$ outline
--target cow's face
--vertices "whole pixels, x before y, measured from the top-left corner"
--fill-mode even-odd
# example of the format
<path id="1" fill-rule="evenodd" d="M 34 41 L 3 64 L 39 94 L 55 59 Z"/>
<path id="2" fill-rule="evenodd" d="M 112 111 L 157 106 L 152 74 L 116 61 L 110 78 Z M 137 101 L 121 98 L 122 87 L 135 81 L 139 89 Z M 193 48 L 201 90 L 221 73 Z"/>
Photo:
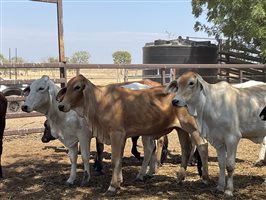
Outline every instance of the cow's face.
<path id="1" fill-rule="evenodd" d="M 86 86 L 86 79 L 84 76 L 80 75 L 78 76 L 73 78 L 67 83 L 67 87 L 61 89 L 57 95 L 57 97 L 56 99 L 60 102 L 58 108 L 59 110 L 63 112 L 67 112 L 71 110 L 72 109 L 76 111 L 81 117 L 84 114 L 79 111 L 83 109 L 83 98 L 84 100 L 83 91 Z"/>
<path id="2" fill-rule="evenodd" d="M 171 82 L 169 84 L 166 89 L 166 92 L 172 92 L 176 93 L 175 97 L 173 98 L 172 103 L 175 106 L 184 106 L 194 97 L 192 96 L 198 95 L 200 91 L 202 88 L 202 86 L 200 82 L 199 77 L 198 75 L 192 72 L 187 72 L 178 78 L 178 79 Z"/>
<path id="3" fill-rule="evenodd" d="M 47 108 L 47 103 L 48 105 L 50 100 L 49 89 L 49 81 L 50 81 L 48 76 L 43 76 L 43 77 L 34 81 L 31 85 L 24 89 L 23 93 L 26 98 L 24 103 L 21 108 L 23 111 L 28 112 L 32 112 L 33 110 L 38 111 L 44 114 Z"/>

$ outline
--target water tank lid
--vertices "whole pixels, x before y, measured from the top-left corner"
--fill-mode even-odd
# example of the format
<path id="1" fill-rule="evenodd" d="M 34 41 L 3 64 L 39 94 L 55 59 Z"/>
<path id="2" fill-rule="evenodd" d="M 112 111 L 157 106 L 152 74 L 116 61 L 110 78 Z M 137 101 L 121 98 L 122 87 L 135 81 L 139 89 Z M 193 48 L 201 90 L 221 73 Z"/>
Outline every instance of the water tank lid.
<path id="1" fill-rule="evenodd" d="M 164 40 L 160 39 L 153 41 L 155 42 L 150 42 L 145 44 L 145 47 L 150 46 L 215 46 L 217 45 L 213 44 L 209 41 L 195 41 L 187 39 L 183 39 L 180 35 L 177 39 L 169 40 Z"/>

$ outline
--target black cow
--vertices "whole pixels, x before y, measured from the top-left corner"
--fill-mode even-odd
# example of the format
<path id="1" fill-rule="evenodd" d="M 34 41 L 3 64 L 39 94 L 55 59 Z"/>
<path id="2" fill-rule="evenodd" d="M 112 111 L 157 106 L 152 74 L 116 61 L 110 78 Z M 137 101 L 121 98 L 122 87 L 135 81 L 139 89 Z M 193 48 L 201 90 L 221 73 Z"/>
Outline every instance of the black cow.
<path id="1" fill-rule="evenodd" d="M 1 92 L 0 94 L 0 178 L 4 177 L 2 175 L 2 174 L 1 157 L 3 149 L 3 137 L 6 121 L 6 116 L 7 104 L 7 100 L 3 94 Z"/>

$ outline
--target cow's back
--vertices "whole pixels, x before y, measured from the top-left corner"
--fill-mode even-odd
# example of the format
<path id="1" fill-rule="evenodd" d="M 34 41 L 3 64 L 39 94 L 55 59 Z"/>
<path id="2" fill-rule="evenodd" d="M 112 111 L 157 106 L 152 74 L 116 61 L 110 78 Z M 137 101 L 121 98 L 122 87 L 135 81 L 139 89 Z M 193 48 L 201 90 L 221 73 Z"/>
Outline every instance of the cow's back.
<path id="1" fill-rule="evenodd" d="M 210 90 L 207 91 L 207 98 L 204 109 L 204 120 L 198 119 L 199 123 L 203 122 L 204 123 L 200 126 L 204 128 L 206 123 L 209 128 L 202 132 L 208 136 L 207 130 L 214 133 L 216 128 L 225 130 L 223 136 L 220 135 L 219 137 L 227 137 L 227 133 L 234 127 L 234 129 L 236 128 L 240 131 L 234 134 L 241 134 L 240 137 L 248 138 L 255 137 L 260 137 L 265 134 L 266 130 L 265 124 L 260 120 L 259 115 L 262 106 L 266 105 L 266 84 L 262 84 L 255 86 L 244 88 L 238 88 L 234 87 L 229 84 L 224 82 L 221 82 L 214 85 L 210 86 Z M 211 135 L 218 137 L 217 133 Z"/>
<path id="2" fill-rule="evenodd" d="M 265 122 L 261 121 L 259 115 L 261 111 L 261 108 L 266 105 L 266 84 L 262 85 L 259 85 L 251 87 L 240 89 L 238 95 L 236 103 L 237 112 L 239 120 L 239 126 L 242 131 L 243 137 L 249 138 L 258 136 L 265 135 L 266 131 L 266 129 Z"/>
<path id="3" fill-rule="evenodd" d="M 164 91 L 164 87 L 159 87 L 148 89 L 134 91 L 129 89 L 113 87 L 109 86 L 111 87 L 106 88 L 106 94 L 100 103 L 101 105 L 100 116 L 104 124 L 108 126 L 114 130 L 120 127 L 124 129 L 128 137 L 134 136 L 130 134 L 147 135 L 157 135 L 158 137 L 164 134 L 168 133 L 174 128 L 180 125 L 179 120 L 177 118 L 176 107 L 174 110 L 171 104 L 172 96 L 171 94 L 166 94 Z"/>

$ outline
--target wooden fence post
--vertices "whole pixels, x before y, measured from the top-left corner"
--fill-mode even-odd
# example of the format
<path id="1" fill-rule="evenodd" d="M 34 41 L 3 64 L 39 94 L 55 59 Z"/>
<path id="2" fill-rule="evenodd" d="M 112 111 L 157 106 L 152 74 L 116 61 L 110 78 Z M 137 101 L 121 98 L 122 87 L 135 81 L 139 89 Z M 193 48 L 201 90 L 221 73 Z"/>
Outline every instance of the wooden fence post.
<path id="1" fill-rule="evenodd" d="M 160 69 L 161 79 L 161 84 L 164 85 L 166 84 L 166 73 L 164 68 L 162 68 Z"/>

